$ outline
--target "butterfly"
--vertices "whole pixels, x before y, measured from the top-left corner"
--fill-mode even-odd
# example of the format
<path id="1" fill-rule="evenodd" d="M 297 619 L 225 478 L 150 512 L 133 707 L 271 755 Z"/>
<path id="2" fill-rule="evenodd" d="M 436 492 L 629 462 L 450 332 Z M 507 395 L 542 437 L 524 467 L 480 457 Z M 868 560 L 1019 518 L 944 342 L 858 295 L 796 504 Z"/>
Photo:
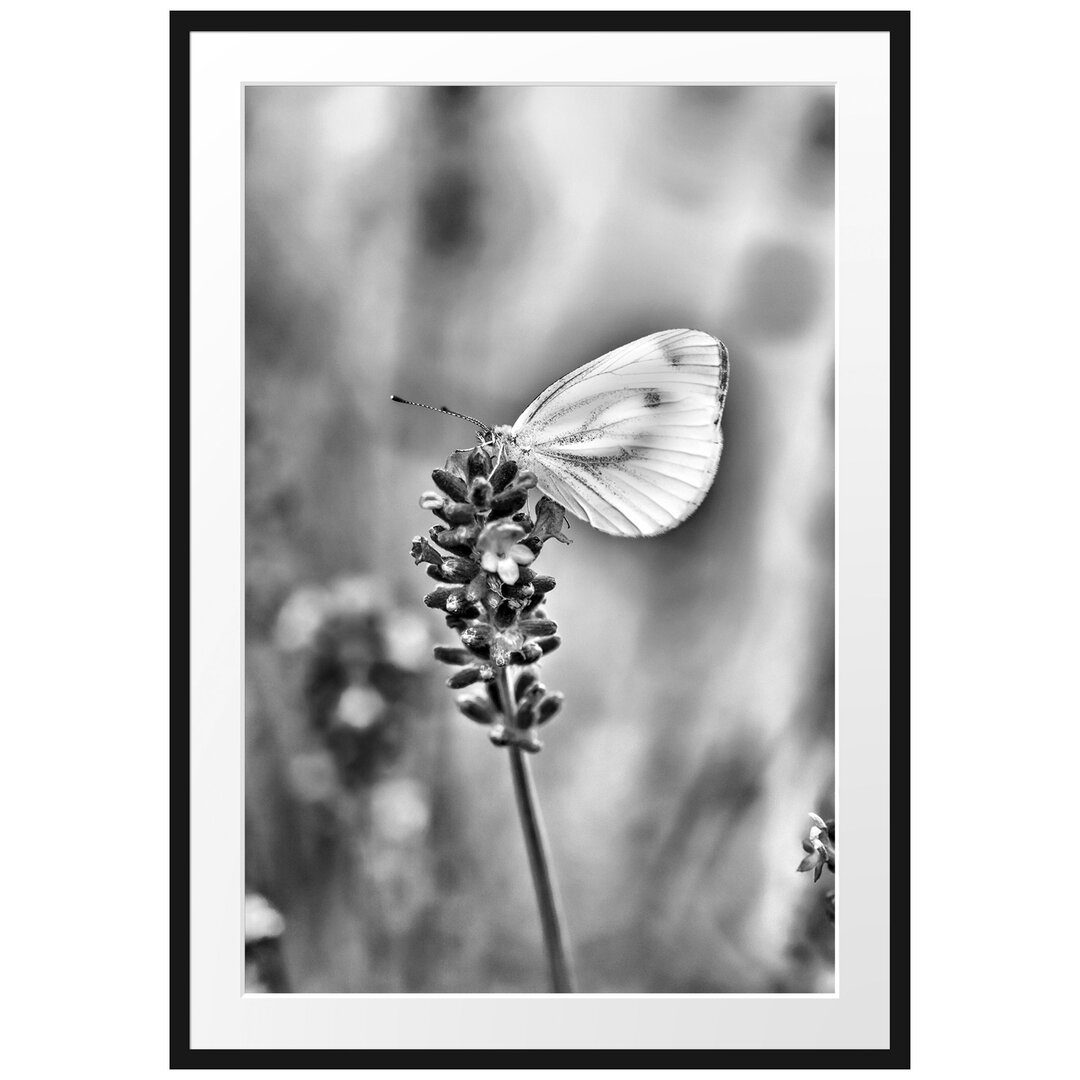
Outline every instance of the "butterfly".
<path id="1" fill-rule="evenodd" d="M 728 386 L 728 349 L 708 333 L 687 328 L 661 331 L 626 344 L 574 370 L 548 387 L 524 410 L 513 425 L 490 427 L 460 413 L 452 413 L 478 425 L 483 445 L 493 447 L 496 460 L 511 459 L 536 475 L 539 490 L 600 531 L 624 537 L 649 537 L 665 533 L 687 519 L 702 502 L 715 479 L 723 442 L 720 424 Z"/>

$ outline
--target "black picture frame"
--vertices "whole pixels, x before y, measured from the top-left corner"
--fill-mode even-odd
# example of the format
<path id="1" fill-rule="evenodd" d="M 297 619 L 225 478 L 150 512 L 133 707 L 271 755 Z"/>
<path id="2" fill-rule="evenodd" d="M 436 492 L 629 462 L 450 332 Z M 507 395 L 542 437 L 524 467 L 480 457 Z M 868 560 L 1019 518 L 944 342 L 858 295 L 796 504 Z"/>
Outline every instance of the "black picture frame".
<path id="1" fill-rule="evenodd" d="M 457 1069 L 574 1068 L 637 1069 L 660 1068 L 910 1068 L 910 699 L 910 13 L 906 11 L 572 12 L 397 11 L 393 12 L 173 11 L 170 18 L 171 144 L 171 633 L 171 981 L 170 1010 L 172 1068 L 426 1068 Z M 519 1050 L 437 1050 L 193 1049 L 190 1043 L 190 685 L 190 310 L 190 35 L 247 31 L 375 32 L 420 30 L 471 33 L 490 31 L 755 32 L 817 31 L 888 34 L 890 61 L 890 170 L 891 303 L 890 307 L 891 485 L 891 833 L 890 1046 L 886 1049 L 841 1049 L 809 1046 L 804 1049 L 533 1050 L 525 1061 Z"/>

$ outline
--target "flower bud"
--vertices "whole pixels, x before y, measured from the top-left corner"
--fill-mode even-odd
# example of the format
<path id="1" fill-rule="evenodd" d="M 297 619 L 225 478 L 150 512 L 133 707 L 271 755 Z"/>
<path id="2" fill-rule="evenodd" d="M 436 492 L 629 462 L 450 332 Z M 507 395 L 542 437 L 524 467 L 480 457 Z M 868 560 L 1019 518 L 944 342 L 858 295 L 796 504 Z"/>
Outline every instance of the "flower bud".
<path id="1" fill-rule="evenodd" d="M 493 637 L 491 645 L 491 659 L 498 667 L 503 667 L 512 662 L 511 656 L 520 644 L 520 635 L 513 633 L 509 634 L 499 633 Z"/>
<path id="2" fill-rule="evenodd" d="M 561 709 L 565 699 L 564 695 L 560 692 L 555 692 L 545 697 L 535 706 L 536 722 L 538 726 L 550 721 Z"/>
<path id="3" fill-rule="evenodd" d="M 517 475 L 515 481 L 515 486 L 527 490 L 536 487 L 538 479 L 535 473 L 527 470 L 522 470 Z"/>
<path id="4" fill-rule="evenodd" d="M 463 715 L 477 723 L 490 724 L 495 721 L 495 714 L 491 707 L 489 702 L 482 698 L 464 695 L 456 698 L 456 705 Z"/>
<path id="5" fill-rule="evenodd" d="M 520 699 L 531 707 L 536 705 L 545 696 L 547 692 L 543 682 L 535 681 L 525 689 L 525 691 L 520 695 Z"/>
<path id="6" fill-rule="evenodd" d="M 469 501 L 474 508 L 485 509 L 492 504 L 492 484 L 484 477 L 476 477 L 469 484 L 468 497 Z"/>
<path id="7" fill-rule="evenodd" d="M 505 461 L 496 468 L 490 477 L 493 493 L 498 494 L 514 479 L 518 472 L 519 467 L 516 461 L 511 459 Z"/>
<path id="8" fill-rule="evenodd" d="M 514 685 L 514 692 L 516 700 L 521 700 L 530 689 L 530 688 L 538 683 L 538 678 L 535 672 L 530 670 L 522 672 L 518 677 Z"/>
<path id="9" fill-rule="evenodd" d="M 442 508 L 446 500 L 436 492 L 430 491 L 422 493 L 419 502 L 421 508 L 429 510 L 438 510 Z"/>
<path id="10" fill-rule="evenodd" d="M 548 575 L 537 575 L 533 580 L 532 584 L 537 593 L 545 593 L 549 592 L 555 588 L 556 583 L 554 578 Z"/>
<path id="11" fill-rule="evenodd" d="M 454 528 L 441 528 L 435 525 L 429 532 L 430 539 L 446 550 L 461 556 L 471 556 L 476 535 L 475 527 L 471 528 L 467 525 L 462 525 Z"/>
<path id="12" fill-rule="evenodd" d="M 492 633 L 491 627 L 483 623 L 468 627 L 462 631 L 461 636 L 462 644 L 471 649 L 486 646 L 490 644 Z"/>
<path id="13" fill-rule="evenodd" d="M 455 579 L 451 573 L 442 566 L 429 565 L 426 569 L 427 575 L 435 581 L 451 584 L 460 584 Z"/>
<path id="14" fill-rule="evenodd" d="M 477 477 L 481 476 L 486 477 L 490 468 L 490 461 L 487 454 L 477 446 L 469 455 L 467 462 L 467 476 L 470 481 Z"/>
<path id="15" fill-rule="evenodd" d="M 475 609 L 475 605 L 468 599 L 465 590 L 456 590 L 446 599 L 446 609 L 448 613 L 455 614 L 465 618 L 469 618 L 468 612 Z"/>
<path id="16" fill-rule="evenodd" d="M 454 689 L 464 688 L 478 681 L 481 677 L 480 669 L 476 666 L 470 665 L 458 671 L 447 679 L 446 684 L 449 688 Z"/>
<path id="17" fill-rule="evenodd" d="M 433 590 L 424 596 L 423 602 L 428 608 L 446 610 L 448 601 L 451 596 L 459 590 L 451 588 L 441 587 Z"/>
<path id="18" fill-rule="evenodd" d="M 456 556 L 451 556 L 442 561 L 442 570 L 445 581 L 463 584 L 470 582 L 480 571 L 480 565 L 471 560 Z"/>
<path id="19" fill-rule="evenodd" d="M 522 664 L 531 664 L 537 662 L 543 654 L 539 646 L 534 642 L 528 642 L 521 648 Z"/>
<path id="20" fill-rule="evenodd" d="M 558 636 L 551 636 L 536 640 L 536 644 L 541 648 L 543 654 L 546 655 L 556 650 L 561 644 L 561 638 Z"/>
<path id="21" fill-rule="evenodd" d="M 473 577 L 466 587 L 466 594 L 470 600 L 475 603 L 481 602 L 488 588 L 487 581 L 487 574 L 482 571 Z"/>
<path id="22" fill-rule="evenodd" d="M 466 502 L 467 489 L 463 480 L 448 471 L 436 468 L 432 473 L 432 479 L 438 488 L 452 500 L 459 503 Z"/>
<path id="23" fill-rule="evenodd" d="M 521 631 L 528 637 L 549 637 L 555 634 L 557 630 L 557 624 L 552 620 L 533 618 L 521 621 L 520 626 Z"/>
<path id="24" fill-rule="evenodd" d="M 496 496 L 491 502 L 490 507 L 489 520 L 507 517 L 519 510 L 527 503 L 527 493 L 523 490 L 512 490 L 502 495 Z"/>
<path id="25" fill-rule="evenodd" d="M 436 645 L 433 649 L 433 655 L 435 660 L 445 663 L 458 666 L 470 663 L 472 657 L 466 649 L 442 645 Z"/>
<path id="26" fill-rule="evenodd" d="M 502 600 L 495 611 L 494 618 L 496 627 L 500 629 L 506 629 L 513 623 L 517 615 L 517 611 L 506 601 Z"/>
<path id="27" fill-rule="evenodd" d="M 475 521 L 475 508 L 469 503 L 465 502 L 459 503 L 445 503 L 441 515 L 449 524 L 457 526 L 468 525 Z"/>

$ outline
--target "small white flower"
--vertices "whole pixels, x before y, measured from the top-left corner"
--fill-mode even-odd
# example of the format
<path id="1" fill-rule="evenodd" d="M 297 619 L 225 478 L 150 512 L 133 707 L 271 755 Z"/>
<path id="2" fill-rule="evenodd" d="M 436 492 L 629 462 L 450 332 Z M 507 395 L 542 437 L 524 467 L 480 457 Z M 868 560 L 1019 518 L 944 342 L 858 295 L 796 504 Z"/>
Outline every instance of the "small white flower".
<path id="1" fill-rule="evenodd" d="M 519 577 L 519 567 L 530 564 L 536 557 L 533 551 L 520 542 L 526 535 L 525 530 L 516 524 L 505 522 L 498 522 L 485 526 L 477 541 L 477 549 L 482 552 L 481 561 L 482 568 L 489 573 L 497 573 L 501 580 L 507 584 L 515 584 Z"/>

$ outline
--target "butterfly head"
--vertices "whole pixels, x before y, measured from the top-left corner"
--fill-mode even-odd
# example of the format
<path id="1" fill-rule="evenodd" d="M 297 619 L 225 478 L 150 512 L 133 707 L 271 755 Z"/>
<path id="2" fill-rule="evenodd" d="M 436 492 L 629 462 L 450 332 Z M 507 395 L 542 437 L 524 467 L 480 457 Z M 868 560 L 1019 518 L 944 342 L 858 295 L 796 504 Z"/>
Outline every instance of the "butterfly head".
<path id="1" fill-rule="evenodd" d="M 497 425 L 488 431 L 484 445 L 490 445 L 496 466 L 506 460 L 518 460 L 520 456 L 517 445 L 517 440 L 512 427 L 508 425 Z"/>

